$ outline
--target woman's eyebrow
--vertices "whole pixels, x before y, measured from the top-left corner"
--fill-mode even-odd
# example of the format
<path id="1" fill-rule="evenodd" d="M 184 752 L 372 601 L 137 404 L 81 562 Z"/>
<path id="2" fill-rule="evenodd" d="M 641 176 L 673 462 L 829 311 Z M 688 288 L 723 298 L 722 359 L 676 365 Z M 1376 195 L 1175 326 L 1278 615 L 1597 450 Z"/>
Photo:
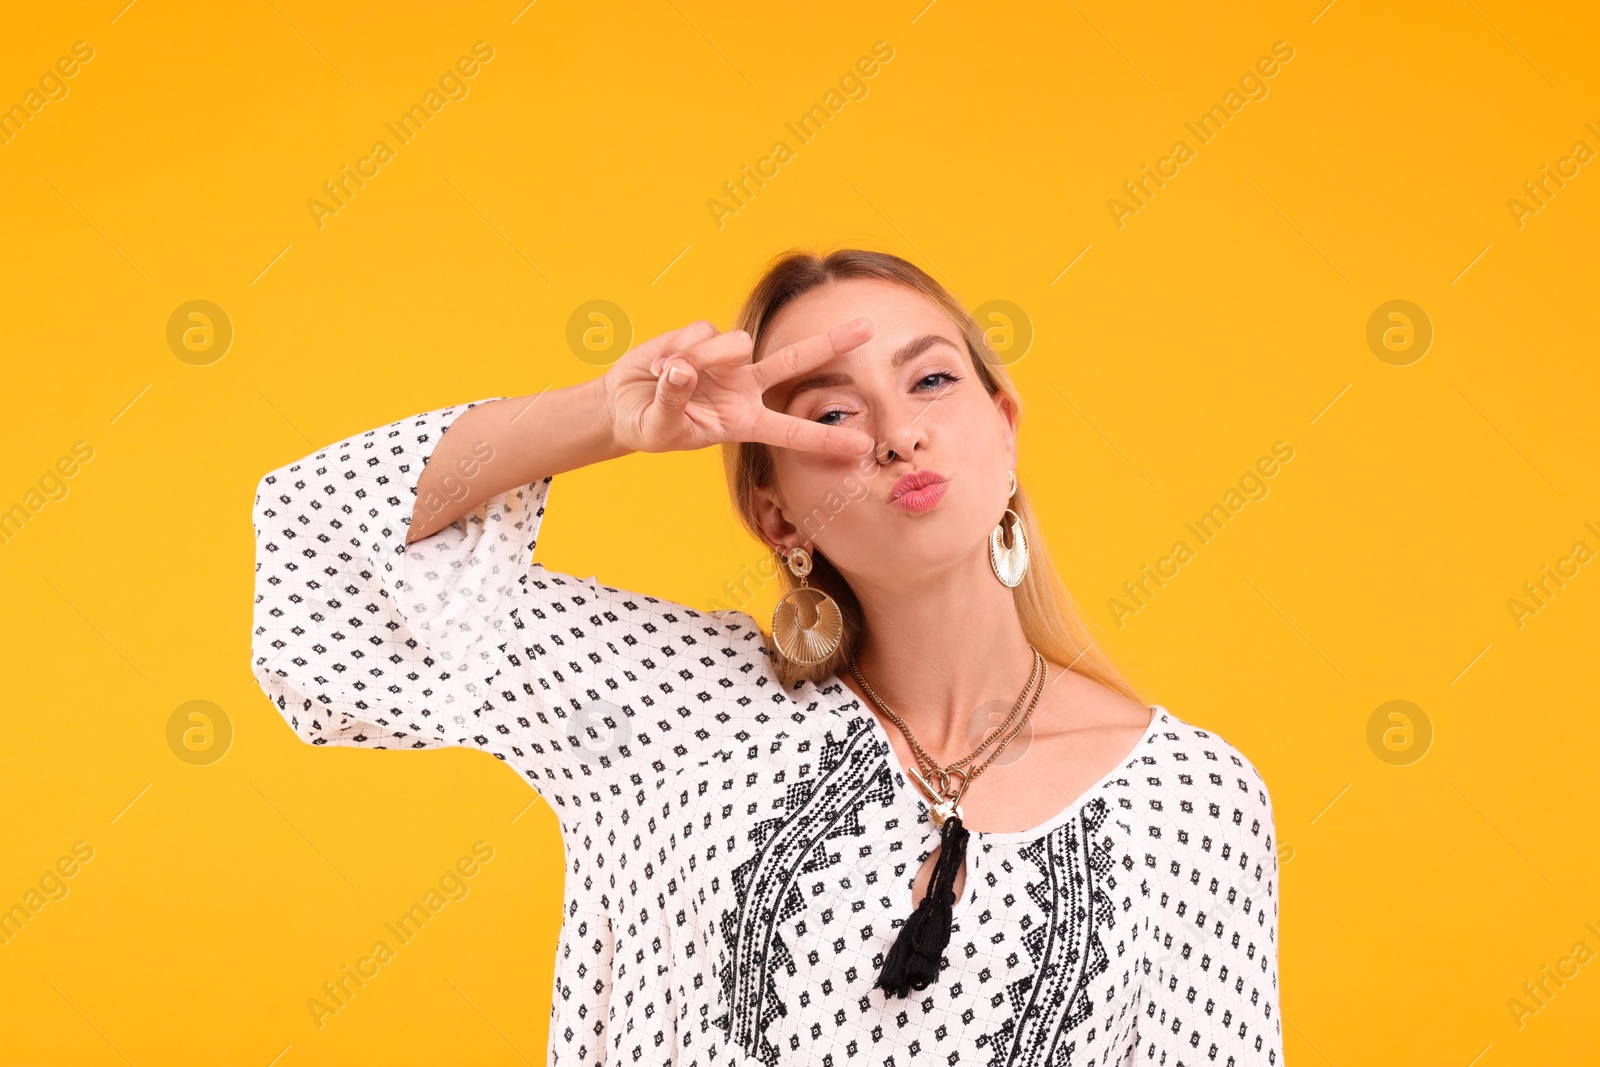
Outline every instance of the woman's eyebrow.
<path id="1" fill-rule="evenodd" d="M 803 378 L 792 387 L 784 401 L 785 408 L 806 391 L 854 383 L 853 377 L 843 372 L 823 372 Z M 891 368 L 897 368 L 937 344 L 944 344 L 959 352 L 959 347 L 951 340 L 941 335 L 926 334 L 909 341 L 895 352 L 891 360 Z"/>

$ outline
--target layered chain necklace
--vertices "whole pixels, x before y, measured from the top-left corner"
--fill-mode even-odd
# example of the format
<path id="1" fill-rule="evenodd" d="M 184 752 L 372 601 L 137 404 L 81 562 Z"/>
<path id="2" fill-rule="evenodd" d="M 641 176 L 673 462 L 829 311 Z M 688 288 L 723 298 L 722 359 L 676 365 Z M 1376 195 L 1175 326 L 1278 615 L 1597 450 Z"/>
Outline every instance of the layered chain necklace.
<path id="1" fill-rule="evenodd" d="M 1044 690 L 1048 672 L 1043 655 L 1030 643 L 1034 656 L 1033 670 L 1004 724 L 984 740 L 971 754 L 941 768 L 919 743 L 905 721 L 876 694 L 853 660 L 849 668 L 868 696 L 902 732 L 918 763 L 907 771 L 929 797 L 930 815 L 941 834 L 939 853 L 924 896 L 903 927 L 887 955 L 876 984 L 892 996 L 907 997 L 912 989 L 921 990 L 936 979 L 943 953 L 951 934 L 955 876 L 963 867 L 969 831 L 963 825 L 959 801 L 969 786 L 1013 740 L 1030 718 Z M 967 767 L 998 739 L 999 743 L 977 767 Z"/>

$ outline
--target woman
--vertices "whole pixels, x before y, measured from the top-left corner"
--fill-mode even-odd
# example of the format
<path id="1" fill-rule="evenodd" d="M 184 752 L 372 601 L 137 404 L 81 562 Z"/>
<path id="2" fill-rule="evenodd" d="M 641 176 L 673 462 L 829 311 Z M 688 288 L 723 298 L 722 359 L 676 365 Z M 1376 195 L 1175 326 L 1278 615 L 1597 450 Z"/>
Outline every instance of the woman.
<path id="1" fill-rule="evenodd" d="M 636 347 L 599 378 L 573 387 L 440 409 L 368 431 L 265 476 L 258 490 L 255 676 L 305 741 L 383 748 L 479 747 L 512 764 L 555 809 L 565 837 L 567 899 L 549 1038 L 552 1064 L 1185 1063 L 1276 1064 L 1283 1048 L 1278 1008 L 1276 859 L 1270 796 L 1257 770 L 1229 743 L 1141 700 L 1095 647 L 1049 564 L 1015 471 L 1019 397 L 973 320 L 935 280 L 897 256 L 846 250 L 780 257 L 757 284 L 729 333 L 700 321 Z M 721 443 L 731 493 L 744 524 L 769 547 L 783 589 L 771 636 L 738 608 L 704 611 L 530 566 L 553 475 L 632 451 L 691 449 Z M 649 551 L 650 515 L 624 515 Z"/>

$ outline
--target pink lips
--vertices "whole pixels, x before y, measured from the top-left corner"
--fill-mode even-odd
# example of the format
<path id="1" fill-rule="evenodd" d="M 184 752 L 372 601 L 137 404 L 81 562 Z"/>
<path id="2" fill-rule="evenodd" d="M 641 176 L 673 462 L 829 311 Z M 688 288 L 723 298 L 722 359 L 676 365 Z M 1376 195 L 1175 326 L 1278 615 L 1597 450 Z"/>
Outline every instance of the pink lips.
<path id="1" fill-rule="evenodd" d="M 888 503 L 892 506 L 915 513 L 927 511 L 939 503 L 948 488 L 948 480 L 942 475 L 932 470 L 923 470 L 907 474 L 897 481 L 890 493 Z"/>

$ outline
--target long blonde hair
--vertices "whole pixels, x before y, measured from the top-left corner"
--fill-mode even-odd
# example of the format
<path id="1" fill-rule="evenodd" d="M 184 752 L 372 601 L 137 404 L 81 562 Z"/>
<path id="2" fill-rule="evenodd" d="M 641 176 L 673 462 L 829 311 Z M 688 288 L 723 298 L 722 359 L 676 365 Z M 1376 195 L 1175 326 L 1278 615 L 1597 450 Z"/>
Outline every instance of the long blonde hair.
<path id="1" fill-rule="evenodd" d="M 944 309 L 963 336 L 974 370 L 990 397 L 1004 391 L 1020 416 L 1022 398 L 976 320 L 947 289 L 917 266 L 898 256 L 880 251 L 845 248 L 822 254 L 798 248 L 778 255 L 761 274 L 738 313 L 735 326 L 750 334 L 756 353 L 760 353 L 763 336 L 779 310 L 800 295 L 837 279 L 872 278 L 900 284 L 920 293 Z M 1024 579 L 1013 591 L 1024 635 L 1047 658 L 1131 698 L 1143 701 L 1093 638 L 1072 597 L 1055 570 L 1021 478 L 1010 506 L 1021 518 L 1030 558 Z M 763 631 L 779 680 L 788 689 L 805 680 L 820 682 L 847 669 L 857 652 L 865 624 L 862 609 L 849 584 L 821 551 L 812 551 L 813 568 L 806 581 L 831 596 L 838 603 L 845 624 L 839 648 L 822 662 L 807 666 L 790 661 L 777 650 L 770 635 Z M 743 525 L 756 539 L 764 541 L 757 519 L 755 488 L 770 486 L 775 473 L 771 449 L 759 442 L 730 442 L 721 446 L 731 499 Z M 770 560 L 784 593 L 800 586 L 775 549 Z"/>

